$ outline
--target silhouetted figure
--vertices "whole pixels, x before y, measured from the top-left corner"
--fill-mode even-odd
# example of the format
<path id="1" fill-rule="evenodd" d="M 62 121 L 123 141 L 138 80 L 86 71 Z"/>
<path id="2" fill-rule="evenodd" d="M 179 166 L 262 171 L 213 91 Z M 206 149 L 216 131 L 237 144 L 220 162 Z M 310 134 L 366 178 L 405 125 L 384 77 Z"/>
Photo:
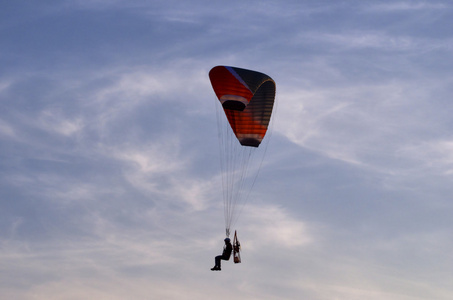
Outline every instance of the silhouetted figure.
<path id="1" fill-rule="evenodd" d="M 224 246 L 222 255 L 216 256 L 215 259 L 215 266 L 210 270 L 215 271 L 220 271 L 221 269 L 221 260 L 226 260 L 227 262 L 230 258 L 232 251 L 233 248 L 231 242 L 229 238 L 225 238 L 225 246 Z"/>

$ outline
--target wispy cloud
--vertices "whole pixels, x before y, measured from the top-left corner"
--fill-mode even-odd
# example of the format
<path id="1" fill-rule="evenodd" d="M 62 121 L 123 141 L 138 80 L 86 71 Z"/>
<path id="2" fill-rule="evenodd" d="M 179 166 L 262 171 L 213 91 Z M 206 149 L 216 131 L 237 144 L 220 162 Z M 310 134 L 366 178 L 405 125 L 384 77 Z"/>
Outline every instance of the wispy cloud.
<path id="1" fill-rule="evenodd" d="M 386 13 L 391 12 L 407 12 L 416 11 L 437 10 L 441 10 L 449 8 L 445 3 L 439 2 L 417 1 L 396 1 L 391 3 L 383 3 L 367 5 L 364 9 L 367 11 Z"/>
<path id="2" fill-rule="evenodd" d="M 242 218 L 247 220 L 248 225 L 246 228 L 246 237 L 247 249 L 258 252 L 264 247 L 271 247 L 268 249 L 274 249 L 274 246 L 282 250 L 303 247 L 312 243 L 313 239 L 308 226 L 303 221 L 299 220 L 286 211 L 282 207 L 266 204 L 249 204 L 243 213 Z"/>

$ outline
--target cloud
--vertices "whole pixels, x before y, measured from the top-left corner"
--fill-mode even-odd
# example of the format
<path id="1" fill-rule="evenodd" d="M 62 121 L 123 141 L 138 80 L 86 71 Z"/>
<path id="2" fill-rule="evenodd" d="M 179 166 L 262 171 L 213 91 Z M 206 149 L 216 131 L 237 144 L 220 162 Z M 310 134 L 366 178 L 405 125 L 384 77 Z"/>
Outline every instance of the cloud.
<path id="1" fill-rule="evenodd" d="M 168 201 L 172 202 L 176 199 L 174 204 L 181 203 L 189 204 L 190 209 L 201 210 L 205 208 L 210 194 L 213 188 L 212 184 L 203 179 L 188 175 L 191 156 L 185 156 L 179 139 L 175 137 L 168 137 L 164 140 L 155 142 L 145 145 L 130 145 L 123 148 L 119 147 L 102 150 L 106 155 L 110 155 L 113 158 L 119 160 L 124 167 L 124 175 L 128 183 L 144 193 L 150 193 L 162 198 L 162 201 Z"/>
<path id="2" fill-rule="evenodd" d="M 418 164 L 420 168 L 424 170 L 424 172 L 428 172 L 432 175 L 436 174 L 439 175 L 446 175 L 448 176 L 452 174 L 453 157 L 451 153 L 453 149 L 453 141 L 446 139 L 435 139 L 428 141 L 424 141 L 417 144 L 404 146 L 400 150 L 400 154 L 405 157 L 412 157 Z"/>
<path id="3" fill-rule="evenodd" d="M 314 42 L 320 43 L 324 42 L 335 45 L 344 49 L 342 50 L 359 49 L 378 49 L 386 51 L 411 51 L 415 48 L 420 49 L 420 46 L 427 46 L 430 50 L 433 46 L 425 42 L 408 37 L 389 35 L 383 33 L 363 32 L 349 32 L 351 33 L 331 34 L 319 34 L 308 37 L 314 40 Z M 336 48 L 337 52 L 338 48 Z"/>
<path id="4" fill-rule="evenodd" d="M 14 130 L 11 125 L 6 122 L 2 120 L 0 120 L 0 133 L 3 135 L 11 137 L 15 135 Z"/>
<path id="5" fill-rule="evenodd" d="M 281 249 L 290 249 L 302 247 L 309 245 L 313 242 L 313 238 L 310 233 L 309 228 L 303 221 L 298 219 L 293 216 L 283 208 L 275 205 L 267 204 L 248 204 L 241 215 L 242 223 L 247 221 L 247 226 L 245 227 L 246 243 L 247 251 L 251 251 L 256 252 L 266 246 L 272 249 L 275 247 Z"/>
<path id="6" fill-rule="evenodd" d="M 50 131 L 48 132 L 54 131 L 59 134 L 66 136 L 70 136 L 75 134 L 81 131 L 84 125 L 81 117 L 77 117 L 73 119 L 68 119 L 62 116 L 61 112 L 48 110 L 44 110 L 41 114 L 40 118 L 36 127 L 41 127 L 45 131 Z"/>
<path id="7" fill-rule="evenodd" d="M 285 99 L 285 105 L 279 106 L 275 130 L 296 144 L 326 156 L 370 171 L 377 172 L 380 176 L 396 178 L 402 176 L 414 179 L 415 174 L 426 174 L 429 168 L 431 174 L 436 173 L 440 164 L 445 163 L 443 172 L 448 172 L 449 164 L 447 153 L 449 142 L 449 136 L 445 131 L 449 126 L 448 117 L 433 105 L 433 101 L 441 101 L 448 92 L 449 79 L 425 80 L 421 73 L 420 77 L 389 80 L 372 84 L 352 82 L 335 86 L 318 88 L 309 84 L 303 89 L 290 90 L 279 93 L 279 98 Z"/>
<path id="8" fill-rule="evenodd" d="M 385 13 L 394 12 L 411 12 L 416 11 L 437 10 L 442 10 L 448 7 L 445 4 L 440 2 L 436 3 L 429 2 L 425 1 L 396 1 L 391 3 L 383 3 L 367 5 L 364 9 L 366 11 Z"/>

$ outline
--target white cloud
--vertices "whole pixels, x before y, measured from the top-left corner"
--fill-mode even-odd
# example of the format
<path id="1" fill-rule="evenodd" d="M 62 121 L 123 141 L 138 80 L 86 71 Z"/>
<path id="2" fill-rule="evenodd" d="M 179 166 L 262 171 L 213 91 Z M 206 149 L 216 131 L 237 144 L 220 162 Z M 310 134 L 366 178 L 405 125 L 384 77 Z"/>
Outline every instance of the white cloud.
<path id="1" fill-rule="evenodd" d="M 55 132 L 62 135 L 66 136 L 70 136 L 78 133 L 82 130 L 85 125 L 81 117 L 77 117 L 72 119 L 68 119 L 68 118 L 64 116 L 63 112 L 48 109 L 41 112 L 37 125 L 37 126 L 42 127 L 43 130 L 51 132 Z"/>
<path id="2" fill-rule="evenodd" d="M 326 43 L 331 45 L 333 51 L 344 51 L 365 50 L 369 49 L 400 53 L 422 54 L 433 50 L 442 49 L 447 50 L 451 49 L 453 44 L 452 40 L 447 38 L 442 40 L 426 37 L 416 37 L 408 35 L 398 35 L 377 31 L 350 30 L 350 31 L 338 33 L 300 33 L 294 42 L 296 44 L 301 42 L 306 43 L 310 41 L 315 44 L 321 44 Z"/>
<path id="3" fill-rule="evenodd" d="M 447 8 L 448 6 L 443 3 L 437 2 L 439 3 L 434 3 L 427 1 L 395 1 L 390 3 L 371 3 L 366 5 L 363 9 L 366 11 L 386 13 L 391 12 L 405 12 L 433 10 L 442 10 Z"/>
<path id="4" fill-rule="evenodd" d="M 184 163 L 179 158 L 180 147 L 177 139 L 172 138 L 162 142 L 151 143 L 147 145 L 140 145 L 140 149 L 117 149 L 113 151 L 113 156 L 130 163 L 134 164 L 141 173 L 153 175 L 158 174 L 163 175 L 181 170 L 184 166 Z M 107 150 L 106 153 L 108 153 L 112 150 Z"/>
<path id="5" fill-rule="evenodd" d="M 296 248 L 308 245 L 313 242 L 313 238 L 310 233 L 307 224 L 293 216 L 282 207 L 266 204 L 259 205 L 257 204 L 248 204 L 241 215 L 241 219 L 247 219 L 247 225 L 245 229 L 247 238 L 247 248 L 253 251 L 258 251 L 265 246 L 271 248 L 275 247 L 280 248 Z"/>
<path id="6" fill-rule="evenodd" d="M 0 93 L 4 92 L 5 91 L 11 86 L 12 82 L 13 81 L 2 79 L 4 80 L 0 81 Z"/>
<path id="7" fill-rule="evenodd" d="M 10 137 L 14 137 L 15 135 L 15 131 L 11 125 L 7 122 L 0 119 L 0 134 Z"/>
<path id="8" fill-rule="evenodd" d="M 419 85 L 419 80 L 405 82 L 394 81 L 385 84 L 367 85 L 357 85 L 346 87 L 299 90 L 279 95 L 286 100 L 286 106 L 280 106 L 276 129 L 296 144 L 335 159 L 380 172 L 387 173 L 403 171 L 415 162 L 419 164 L 421 159 L 427 162 L 432 161 L 433 153 L 427 153 L 428 149 L 418 149 L 419 145 L 427 144 L 422 136 L 429 132 L 440 140 L 444 139 L 439 130 L 440 126 L 445 126 L 442 114 L 435 117 L 436 111 L 432 111 L 433 107 L 430 98 L 439 91 L 438 83 L 424 81 L 423 91 Z M 437 146 L 438 151 L 449 152 L 445 149 L 450 144 L 439 142 Z"/>
<path id="9" fill-rule="evenodd" d="M 453 175 L 453 141 L 448 139 L 432 139 L 434 140 L 422 141 L 416 144 L 402 146 L 399 152 L 401 156 L 407 157 L 411 157 L 418 166 L 426 172 L 441 174 L 446 175 Z"/>

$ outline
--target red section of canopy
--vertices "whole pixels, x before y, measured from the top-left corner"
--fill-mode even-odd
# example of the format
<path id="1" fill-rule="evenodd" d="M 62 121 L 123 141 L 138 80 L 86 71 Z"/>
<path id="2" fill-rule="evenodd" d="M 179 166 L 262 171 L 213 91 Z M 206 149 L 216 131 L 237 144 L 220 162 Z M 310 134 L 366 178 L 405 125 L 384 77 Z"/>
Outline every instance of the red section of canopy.
<path id="1" fill-rule="evenodd" d="M 254 94 L 230 72 L 226 67 L 222 66 L 217 66 L 212 69 L 209 73 L 210 80 L 214 90 L 218 99 L 225 95 L 235 95 L 243 97 L 249 101 L 250 101 Z"/>
<path id="2" fill-rule="evenodd" d="M 249 146 L 245 140 L 250 139 L 255 139 L 259 144 L 264 137 L 267 130 L 267 126 L 263 126 L 260 121 L 253 118 L 253 114 L 250 110 L 246 110 L 242 112 L 232 110 L 224 109 L 225 113 L 232 128 L 236 136 L 241 143 L 247 146 Z"/>

